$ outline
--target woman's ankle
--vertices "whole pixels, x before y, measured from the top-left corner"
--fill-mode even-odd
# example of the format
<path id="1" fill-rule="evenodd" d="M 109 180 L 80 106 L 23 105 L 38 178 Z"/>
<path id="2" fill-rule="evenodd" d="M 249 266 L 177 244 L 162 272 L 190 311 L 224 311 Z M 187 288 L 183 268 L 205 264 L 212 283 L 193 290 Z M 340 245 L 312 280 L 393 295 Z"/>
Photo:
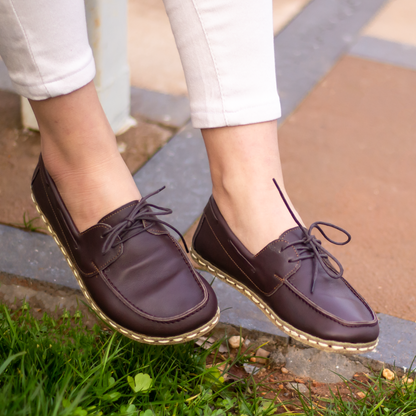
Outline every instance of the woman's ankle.
<path id="1" fill-rule="evenodd" d="M 55 154 L 46 156 L 45 166 L 55 183 L 80 233 L 95 224 L 105 215 L 131 201 L 141 199 L 140 193 L 128 169 L 119 153 L 99 161 L 93 160 L 89 163 L 69 163 Z"/>
<path id="2" fill-rule="evenodd" d="M 261 186 L 257 187 L 247 184 L 243 187 L 236 187 L 226 190 L 220 187 L 213 187 L 213 196 L 221 212 L 231 229 L 248 250 L 254 254 L 258 252 L 271 242 L 279 238 L 282 233 L 291 228 L 297 225 L 289 213 L 271 179 L 270 180 L 271 186 Z"/>

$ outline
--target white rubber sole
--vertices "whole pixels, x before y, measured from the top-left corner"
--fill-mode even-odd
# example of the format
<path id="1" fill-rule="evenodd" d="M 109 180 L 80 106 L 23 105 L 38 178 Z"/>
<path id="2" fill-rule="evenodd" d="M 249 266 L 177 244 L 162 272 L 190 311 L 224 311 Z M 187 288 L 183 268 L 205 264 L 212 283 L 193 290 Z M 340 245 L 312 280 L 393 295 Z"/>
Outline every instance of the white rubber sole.
<path id="1" fill-rule="evenodd" d="M 216 314 L 211 320 L 201 327 L 193 331 L 185 333 L 180 335 L 168 337 L 154 337 L 134 332 L 121 326 L 104 314 L 96 304 L 90 295 L 83 282 L 78 271 L 72 262 L 66 250 L 60 241 L 58 237 L 49 223 L 46 217 L 42 212 L 36 201 L 32 191 L 31 197 L 40 216 L 46 225 L 53 238 L 60 249 L 73 273 L 79 285 L 84 296 L 91 307 L 98 315 L 109 327 L 130 338 L 141 343 L 157 345 L 170 345 L 188 342 L 196 339 L 211 331 L 219 321 L 220 311 L 218 307 Z"/>
<path id="2" fill-rule="evenodd" d="M 284 321 L 272 311 L 270 307 L 259 297 L 247 287 L 219 269 L 201 257 L 192 247 L 190 253 L 193 260 L 199 265 L 201 269 L 206 271 L 225 282 L 244 295 L 258 307 L 274 325 L 294 339 L 312 347 L 325 351 L 334 353 L 351 354 L 358 354 L 368 352 L 374 349 L 378 343 L 378 339 L 370 343 L 355 344 L 324 340 L 303 332 Z"/>

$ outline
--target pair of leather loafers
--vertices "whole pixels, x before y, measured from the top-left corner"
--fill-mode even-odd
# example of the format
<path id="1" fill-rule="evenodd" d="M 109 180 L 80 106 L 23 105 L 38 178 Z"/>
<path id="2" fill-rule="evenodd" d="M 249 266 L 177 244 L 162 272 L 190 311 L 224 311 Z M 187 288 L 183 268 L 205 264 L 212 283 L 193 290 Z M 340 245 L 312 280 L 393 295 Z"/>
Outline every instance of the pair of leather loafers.
<path id="1" fill-rule="evenodd" d="M 72 270 L 88 303 L 110 327 L 139 342 L 158 345 L 174 344 L 190 341 L 211 331 L 220 318 L 216 296 L 209 284 L 195 271 L 183 250 L 167 229 L 168 224 L 158 218 L 157 214 L 165 214 L 170 211 L 151 204 L 147 201 L 151 195 L 125 205 L 103 217 L 96 225 L 80 233 L 76 227 L 40 157 L 32 181 L 32 197 L 37 209 Z M 193 240 L 192 256 L 200 266 L 239 290 L 258 306 L 275 325 L 299 341 L 331 352 L 358 353 L 370 350 L 376 346 L 378 334 L 378 324 L 376 316 L 365 302 L 333 267 L 326 252 L 313 236 L 301 226 L 290 230 L 264 248 L 260 253 L 252 256 L 228 227 L 212 196 L 204 211 Z"/>

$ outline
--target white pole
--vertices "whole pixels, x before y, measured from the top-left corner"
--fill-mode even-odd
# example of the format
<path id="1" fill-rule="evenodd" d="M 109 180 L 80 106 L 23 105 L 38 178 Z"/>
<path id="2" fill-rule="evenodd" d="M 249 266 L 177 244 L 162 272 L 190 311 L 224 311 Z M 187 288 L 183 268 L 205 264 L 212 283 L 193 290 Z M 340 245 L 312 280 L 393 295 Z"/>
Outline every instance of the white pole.
<path id="1" fill-rule="evenodd" d="M 96 67 L 96 76 L 94 80 L 100 101 L 114 132 L 120 134 L 137 123 L 130 115 L 130 81 L 127 54 L 127 0 L 85 0 L 88 33 L 89 41 L 93 51 Z M 38 125 L 27 99 L 22 98 L 22 123 L 25 128 L 38 130 Z"/>

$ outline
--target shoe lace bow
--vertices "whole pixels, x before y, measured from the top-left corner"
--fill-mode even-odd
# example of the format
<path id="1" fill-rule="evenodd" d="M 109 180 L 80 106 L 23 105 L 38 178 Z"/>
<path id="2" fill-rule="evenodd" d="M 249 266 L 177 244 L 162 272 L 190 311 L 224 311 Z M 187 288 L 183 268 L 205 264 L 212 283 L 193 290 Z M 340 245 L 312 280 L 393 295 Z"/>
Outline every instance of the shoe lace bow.
<path id="1" fill-rule="evenodd" d="M 279 192 L 281 197 L 292 217 L 304 234 L 304 238 L 289 243 L 280 250 L 283 251 L 289 247 L 296 247 L 299 256 L 295 258 L 291 258 L 287 261 L 294 262 L 301 260 L 312 259 L 314 263 L 314 270 L 311 285 L 311 292 L 313 294 L 318 273 L 318 265 L 319 263 L 328 276 L 334 279 L 340 279 L 343 275 L 344 270 L 338 259 L 322 246 L 322 242 L 315 237 L 312 233 L 314 229 L 318 230 L 326 240 L 336 245 L 345 245 L 351 241 L 351 236 L 347 231 L 340 227 L 330 223 L 319 221 L 314 223 L 307 229 L 302 225 L 292 211 L 275 179 L 272 180 Z M 347 240 L 339 242 L 334 240 L 327 236 L 321 226 L 325 226 L 333 228 L 343 233 L 347 236 Z M 331 263 L 331 260 L 337 265 L 338 269 Z"/>
<path id="2" fill-rule="evenodd" d="M 184 245 L 186 252 L 189 252 L 187 245 L 181 233 L 174 227 L 168 223 L 156 217 L 173 213 L 171 209 L 161 207 L 147 202 L 148 199 L 158 193 L 165 189 L 165 186 L 147 195 L 137 202 L 135 206 L 127 217 L 115 226 L 103 233 L 103 235 L 106 239 L 102 248 L 102 254 L 106 254 L 110 249 L 148 230 L 156 223 L 162 224 L 170 228 L 177 233 Z M 159 211 L 151 210 L 153 208 Z"/>

